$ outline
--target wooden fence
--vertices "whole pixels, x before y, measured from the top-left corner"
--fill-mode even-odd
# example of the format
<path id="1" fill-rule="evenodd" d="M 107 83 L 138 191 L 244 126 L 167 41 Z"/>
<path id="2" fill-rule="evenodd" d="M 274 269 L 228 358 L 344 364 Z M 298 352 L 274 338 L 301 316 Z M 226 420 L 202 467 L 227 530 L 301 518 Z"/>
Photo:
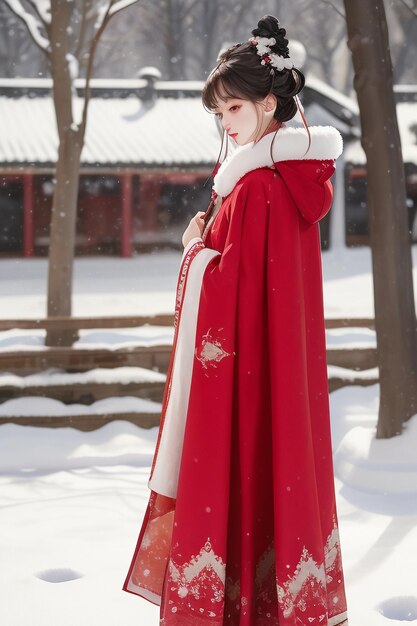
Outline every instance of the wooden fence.
<path id="1" fill-rule="evenodd" d="M 172 347 L 169 343 L 160 345 L 120 347 L 116 349 L 75 347 L 69 348 L 43 348 L 39 350 L 0 350 L 0 370 L 22 377 L 52 368 L 58 368 L 68 373 L 81 373 L 97 368 L 137 367 L 166 374 Z M 161 402 L 165 383 L 161 380 L 132 382 L 106 382 L 78 381 L 73 383 L 29 384 L 23 385 L 11 382 L 2 384 L 0 378 L 0 402 L 24 396 L 38 396 L 56 399 L 66 404 L 81 403 L 87 406 L 102 398 L 130 396 Z M 61 318 L 14 320 L 0 320 L 0 331 L 15 329 L 69 329 L 73 330 L 137 328 L 146 325 L 173 327 L 173 315 L 156 315 L 152 316 L 129 316 L 90 318 Z M 370 385 L 378 382 L 377 369 L 377 353 L 375 348 L 327 348 L 327 362 L 329 366 L 335 366 L 334 373 L 329 376 L 329 392 L 347 385 Z M 88 414 L 83 415 L 65 416 L 36 416 L 16 417 L 6 415 L 0 416 L 0 423 L 11 422 L 21 424 L 55 427 L 70 426 L 83 430 L 92 430 L 116 419 L 125 419 L 146 428 L 159 425 L 159 413 L 119 412 L 96 414 Z M 326 329 L 357 327 L 374 328 L 374 320 L 370 318 L 334 318 L 325 320 Z"/>

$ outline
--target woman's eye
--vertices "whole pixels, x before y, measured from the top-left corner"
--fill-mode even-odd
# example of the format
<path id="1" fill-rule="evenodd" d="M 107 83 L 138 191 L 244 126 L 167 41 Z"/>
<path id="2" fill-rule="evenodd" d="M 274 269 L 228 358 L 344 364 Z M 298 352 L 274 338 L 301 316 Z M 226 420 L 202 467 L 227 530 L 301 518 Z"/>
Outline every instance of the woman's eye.
<path id="1" fill-rule="evenodd" d="M 234 112 L 240 108 L 240 106 L 238 105 L 232 105 L 234 106 L 230 107 L 229 111 L 231 111 L 235 110 Z M 215 116 L 219 118 L 220 120 L 222 117 L 222 113 L 215 113 Z"/>

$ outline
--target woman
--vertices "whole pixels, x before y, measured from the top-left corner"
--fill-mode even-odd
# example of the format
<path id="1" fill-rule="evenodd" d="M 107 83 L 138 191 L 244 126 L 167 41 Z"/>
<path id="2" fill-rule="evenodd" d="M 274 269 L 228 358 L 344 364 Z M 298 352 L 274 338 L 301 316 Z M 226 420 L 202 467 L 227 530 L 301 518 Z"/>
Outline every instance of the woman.
<path id="1" fill-rule="evenodd" d="M 319 221 L 331 207 L 334 161 L 342 153 L 342 138 L 333 127 L 294 128 L 284 124 L 297 113 L 297 95 L 304 85 L 304 76 L 291 62 L 284 30 L 274 16 L 264 16 L 252 32 L 253 38 L 222 53 L 203 90 L 203 105 L 220 117 L 225 133 L 235 137 L 236 150 L 223 161 L 214 178 L 212 201 L 206 214 L 197 213 L 183 235 L 184 250 L 177 285 L 174 342 L 164 395 L 160 429 L 149 482 L 151 493 L 134 555 L 123 588 L 161 606 L 159 623 L 165 626 L 302 626 L 348 626 L 333 476 L 323 305 Z"/>

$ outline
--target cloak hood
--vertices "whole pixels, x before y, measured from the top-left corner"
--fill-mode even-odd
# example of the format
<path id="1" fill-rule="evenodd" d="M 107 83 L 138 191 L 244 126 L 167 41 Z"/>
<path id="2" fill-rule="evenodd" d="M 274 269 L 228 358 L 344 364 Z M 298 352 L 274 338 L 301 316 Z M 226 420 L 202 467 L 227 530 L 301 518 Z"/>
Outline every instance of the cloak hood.
<path id="1" fill-rule="evenodd" d="M 214 178 L 213 190 L 223 198 L 229 195 L 239 180 L 246 174 L 254 169 L 275 166 L 282 178 L 301 215 L 310 223 L 318 222 L 330 209 L 332 197 L 332 186 L 329 180 L 335 170 L 335 161 L 343 152 L 343 140 L 339 131 L 331 126 L 313 126 L 309 128 L 311 136 L 311 144 L 308 152 L 308 134 L 304 127 L 292 127 L 284 125 L 275 133 L 268 133 L 256 143 L 252 142 L 239 147 L 223 161 Z M 272 151 L 273 159 L 271 159 L 270 150 L 273 141 Z"/>

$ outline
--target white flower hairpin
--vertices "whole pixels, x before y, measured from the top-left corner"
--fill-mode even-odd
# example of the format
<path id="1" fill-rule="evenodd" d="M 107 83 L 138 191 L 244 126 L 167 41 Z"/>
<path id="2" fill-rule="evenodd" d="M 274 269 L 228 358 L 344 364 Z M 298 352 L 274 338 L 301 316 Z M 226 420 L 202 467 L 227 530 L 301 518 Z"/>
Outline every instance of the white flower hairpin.
<path id="1" fill-rule="evenodd" d="M 261 65 L 270 65 L 280 71 L 284 69 L 291 69 L 294 65 L 294 64 L 290 57 L 285 57 L 271 51 L 271 47 L 276 43 L 276 39 L 256 36 L 257 37 L 252 37 L 247 40 L 257 47 L 257 53 L 261 58 Z"/>

